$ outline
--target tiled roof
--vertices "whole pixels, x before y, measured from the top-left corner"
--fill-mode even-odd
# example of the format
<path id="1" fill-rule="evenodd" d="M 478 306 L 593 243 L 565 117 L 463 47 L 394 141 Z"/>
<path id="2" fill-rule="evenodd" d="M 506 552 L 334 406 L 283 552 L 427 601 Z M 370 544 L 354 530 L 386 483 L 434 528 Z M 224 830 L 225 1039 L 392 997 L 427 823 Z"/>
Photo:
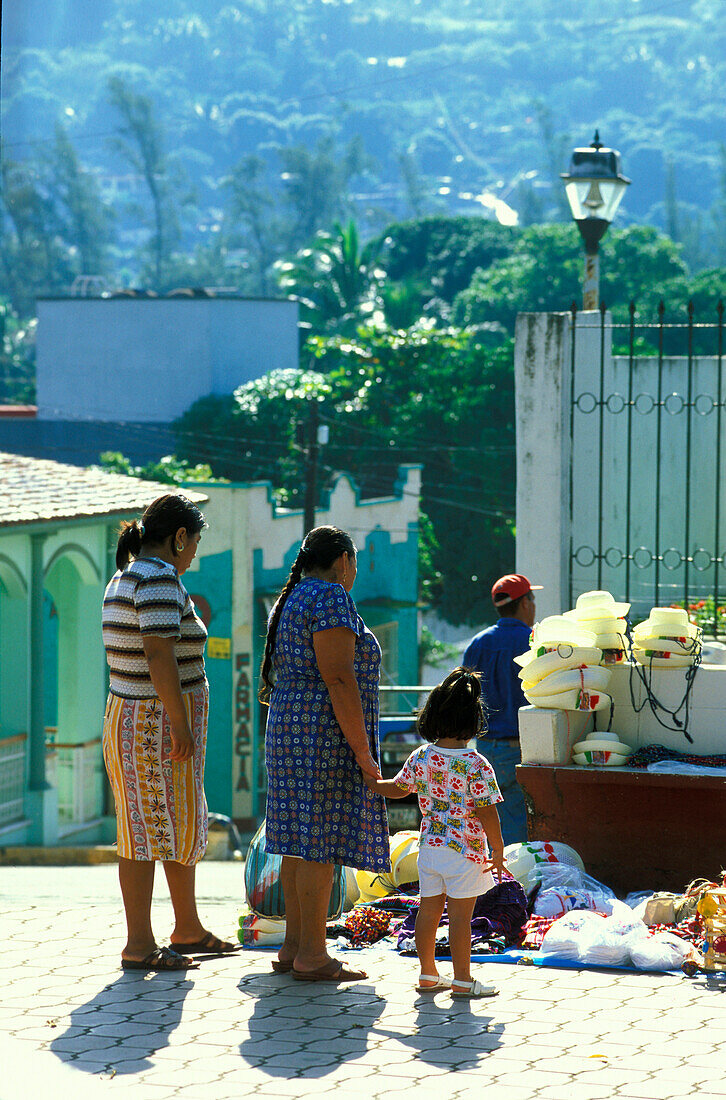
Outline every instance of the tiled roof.
<path id="1" fill-rule="evenodd" d="M 156 497 L 173 490 L 173 486 L 100 470 L 83 468 L 46 460 L 0 452 L 0 528 L 14 525 L 129 513 L 140 513 Z M 184 489 L 184 494 L 196 504 L 208 499 L 205 494 Z"/>

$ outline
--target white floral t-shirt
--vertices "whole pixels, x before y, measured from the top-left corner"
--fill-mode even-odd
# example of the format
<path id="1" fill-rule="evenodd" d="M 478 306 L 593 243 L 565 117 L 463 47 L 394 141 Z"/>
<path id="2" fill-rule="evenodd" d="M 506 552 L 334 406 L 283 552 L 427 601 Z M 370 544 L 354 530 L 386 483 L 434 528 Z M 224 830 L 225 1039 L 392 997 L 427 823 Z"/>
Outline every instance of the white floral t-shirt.
<path id="1" fill-rule="evenodd" d="M 482 825 L 473 812 L 475 808 L 487 807 L 503 801 L 493 769 L 486 759 L 474 749 L 444 749 L 432 744 L 419 747 L 410 755 L 395 779 L 396 784 L 412 793 L 416 791 L 422 816 L 421 843 L 436 847 L 447 847 L 478 863 L 486 863 L 489 854 L 486 834 Z"/>

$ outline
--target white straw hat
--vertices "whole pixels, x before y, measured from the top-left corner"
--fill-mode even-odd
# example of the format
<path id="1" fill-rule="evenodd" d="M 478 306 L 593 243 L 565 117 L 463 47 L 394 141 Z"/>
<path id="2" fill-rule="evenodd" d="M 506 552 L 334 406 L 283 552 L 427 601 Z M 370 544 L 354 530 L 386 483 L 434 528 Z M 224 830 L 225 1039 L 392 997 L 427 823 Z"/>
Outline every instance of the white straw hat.
<path id="1" fill-rule="evenodd" d="M 596 646 L 596 636 L 595 632 L 570 619 L 560 616 L 549 616 L 534 625 L 532 636 L 532 648 L 536 650 L 542 645 L 568 643 L 574 646 L 591 647 Z"/>
<path id="2" fill-rule="evenodd" d="M 525 691 L 525 698 L 534 706 L 544 709 L 557 709 L 571 711 L 583 711 L 588 712 L 608 708 L 611 704 L 611 696 L 601 691 L 589 691 L 578 688 L 545 696 L 531 696 Z"/>
<path id="3" fill-rule="evenodd" d="M 573 610 L 566 613 L 568 617 L 572 617 L 580 621 L 595 619 L 612 615 L 618 618 L 624 618 L 630 609 L 630 604 L 616 602 L 610 592 L 602 590 L 594 590 L 582 594 L 577 598 L 576 605 Z"/>
<path id="4" fill-rule="evenodd" d="M 617 766 L 626 763 L 633 751 L 630 746 L 620 741 L 618 735 L 614 732 L 592 731 L 580 742 L 573 747 L 573 762 L 581 765 L 586 764 L 596 765 Z"/>
<path id="5" fill-rule="evenodd" d="M 700 634 L 700 630 L 689 621 L 686 609 L 669 607 L 665 608 L 655 607 L 651 610 L 649 618 L 634 628 L 633 634 L 635 639 L 639 642 L 641 638 L 661 637 L 680 638 L 695 638 Z"/>
<path id="6" fill-rule="evenodd" d="M 523 686 L 528 698 L 533 701 L 540 697 L 552 695 L 580 687 L 587 691 L 604 691 L 607 687 L 611 677 L 611 671 L 603 666 L 593 666 L 595 667 L 577 668 L 551 673 L 538 682 L 531 684 L 527 682 Z"/>
<path id="7" fill-rule="evenodd" d="M 602 651 L 596 647 L 576 647 L 569 644 L 560 644 L 555 648 L 537 657 L 537 651 L 530 649 L 526 653 L 514 658 L 514 662 L 520 666 L 521 670 L 519 674 L 520 679 L 529 683 L 536 683 L 551 673 L 568 669 L 600 665 L 602 658 Z"/>

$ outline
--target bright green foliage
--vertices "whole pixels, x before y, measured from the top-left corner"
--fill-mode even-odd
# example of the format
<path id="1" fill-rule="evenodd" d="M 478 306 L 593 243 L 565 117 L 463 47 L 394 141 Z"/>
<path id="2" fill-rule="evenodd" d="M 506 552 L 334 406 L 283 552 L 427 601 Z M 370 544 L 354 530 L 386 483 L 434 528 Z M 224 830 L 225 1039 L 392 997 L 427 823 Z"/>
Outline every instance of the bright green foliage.
<path id="1" fill-rule="evenodd" d="M 105 470 L 151 481 L 177 485 L 187 482 L 213 482 L 225 480 L 213 476 L 210 466 L 201 463 L 193 465 L 174 456 L 166 456 L 157 461 L 150 462 L 142 466 L 134 466 L 127 457 L 118 452 L 103 452 L 99 458 L 99 466 Z"/>
<path id="2" fill-rule="evenodd" d="M 463 325 L 494 320 L 512 331 L 517 312 L 568 311 L 574 303 L 580 309 L 583 260 L 582 242 L 575 225 L 531 226 L 522 232 L 509 256 L 476 273 L 468 288 L 458 295 L 454 304 L 454 321 Z M 677 245 L 651 227 L 632 227 L 624 230 L 610 229 L 600 248 L 600 299 L 620 322 L 627 320 L 629 302 L 635 299 L 640 313 L 654 320 L 657 302 L 666 295 L 679 303 L 688 297 L 687 270 Z"/>
<path id="3" fill-rule="evenodd" d="M 366 497 L 391 493 L 400 463 L 423 464 L 422 507 L 428 517 L 423 579 L 425 598 L 436 601 L 440 613 L 453 621 L 477 622 L 489 613 L 488 589 L 495 578 L 513 567 L 514 455 L 512 348 L 509 342 L 491 350 L 476 329 L 465 331 L 420 326 L 403 333 L 361 328 L 356 337 L 312 337 L 306 347 L 317 370 L 279 371 L 238 388 L 233 399 L 208 398 L 196 403 L 177 424 L 180 454 L 188 460 L 212 463 L 216 472 L 235 479 L 270 479 L 285 502 L 301 506 L 304 483 L 304 454 L 297 441 L 297 427 L 308 420 L 311 400 L 318 401 L 320 421 L 329 425 L 331 438 L 320 454 L 321 485 L 337 470 L 351 471 Z"/>
<path id="4" fill-rule="evenodd" d="M 319 232 L 309 246 L 299 251 L 293 261 L 278 261 L 276 267 L 280 289 L 287 296 L 295 297 L 300 301 L 302 323 L 317 333 L 332 332 L 355 332 L 362 320 L 372 320 L 377 310 L 381 322 L 379 287 L 385 278 L 385 272 L 375 264 L 375 252 L 369 248 L 365 255 L 361 253 L 357 228 L 354 222 L 350 221 L 344 226 L 336 222 L 331 233 Z"/>

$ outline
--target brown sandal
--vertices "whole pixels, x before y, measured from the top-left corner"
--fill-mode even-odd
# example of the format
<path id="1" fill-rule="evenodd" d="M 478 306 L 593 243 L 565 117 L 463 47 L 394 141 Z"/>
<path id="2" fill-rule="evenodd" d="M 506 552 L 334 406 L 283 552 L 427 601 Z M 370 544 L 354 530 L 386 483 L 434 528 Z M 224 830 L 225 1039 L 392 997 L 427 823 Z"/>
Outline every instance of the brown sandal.
<path id="1" fill-rule="evenodd" d="M 221 940 L 211 932 L 207 932 L 199 941 L 188 943 L 180 943 L 170 942 L 171 950 L 180 954 L 195 955 L 224 955 L 232 953 L 241 949 L 241 944 Z"/>
<path id="2" fill-rule="evenodd" d="M 182 971 L 199 968 L 199 964 L 172 949 L 165 947 L 157 947 L 142 960 L 131 960 L 122 958 L 121 963 L 122 969 L 127 970 L 161 971 Z"/>
<path id="3" fill-rule="evenodd" d="M 298 970 L 293 966 L 292 975 L 295 980 L 311 982 L 337 982 L 362 980 L 368 977 L 367 973 L 363 971 L 350 970 L 340 960 L 332 959 L 328 964 L 316 970 L 307 972 Z"/>
<path id="4" fill-rule="evenodd" d="M 293 969 L 293 962 L 289 961 L 273 960 L 271 965 L 273 972 L 281 974 L 290 973 Z"/>

